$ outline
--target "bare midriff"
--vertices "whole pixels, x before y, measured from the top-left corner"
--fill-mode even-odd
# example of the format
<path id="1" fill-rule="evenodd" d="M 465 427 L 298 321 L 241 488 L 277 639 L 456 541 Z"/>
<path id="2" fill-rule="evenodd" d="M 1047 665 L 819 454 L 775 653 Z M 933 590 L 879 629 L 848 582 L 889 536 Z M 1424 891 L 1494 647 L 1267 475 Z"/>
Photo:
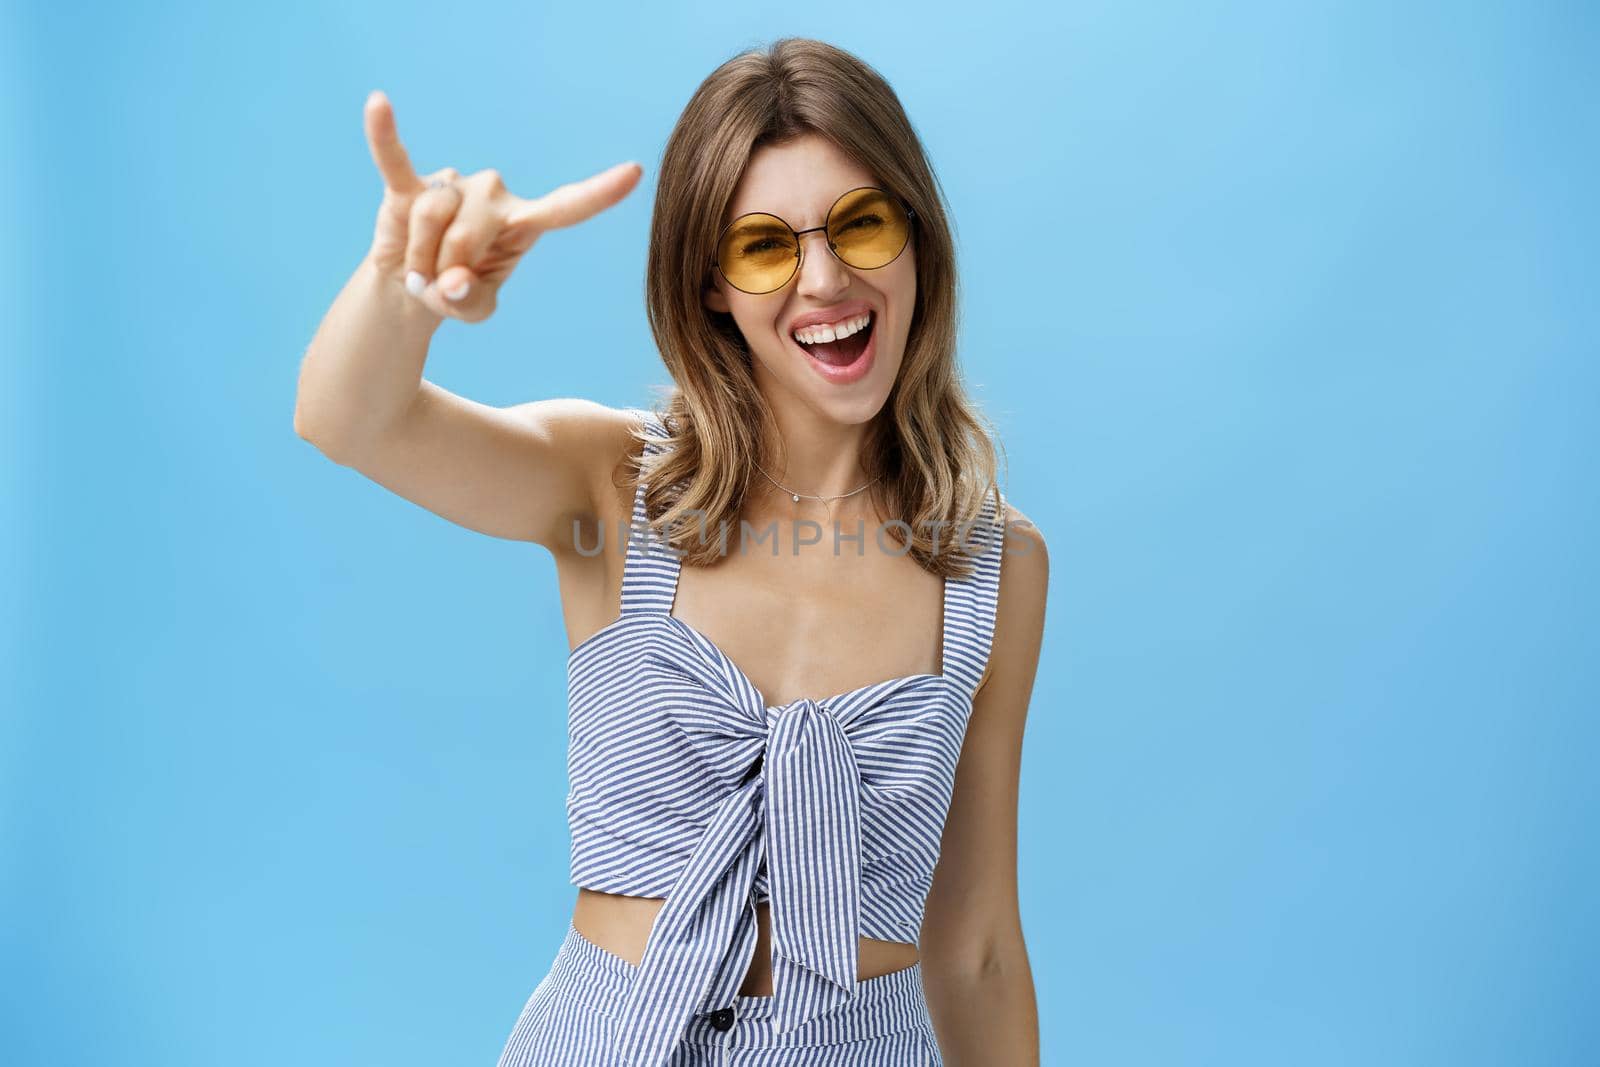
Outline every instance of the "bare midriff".
<path id="1" fill-rule="evenodd" d="M 579 934 L 593 943 L 637 966 L 641 963 L 646 943 L 656 915 L 664 903 L 663 899 L 611 894 L 580 887 L 572 921 Z M 858 980 L 865 980 L 909 967 L 919 961 L 916 945 L 864 938 L 859 938 Z M 752 964 L 739 990 L 739 996 L 772 996 L 770 964 L 770 908 L 766 902 L 757 903 L 758 938 Z"/>

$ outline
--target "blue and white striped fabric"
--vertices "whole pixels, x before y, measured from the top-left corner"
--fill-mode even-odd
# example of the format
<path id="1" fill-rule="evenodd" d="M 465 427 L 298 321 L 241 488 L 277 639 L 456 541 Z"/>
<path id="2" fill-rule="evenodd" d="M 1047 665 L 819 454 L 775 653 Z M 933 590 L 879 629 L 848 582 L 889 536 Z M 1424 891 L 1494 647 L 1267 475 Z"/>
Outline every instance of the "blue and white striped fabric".
<path id="1" fill-rule="evenodd" d="M 892 679 L 830 696 L 769 706 L 755 685 L 709 638 L 671 615 L 680 564 L 673 551 L 647 526 L 642 483 L 636 495 L 618 618 L 581 644 L 569 657 L 569 816 L 572 884 L 609 893 L 665 898 L 619 1012 L 615 1052 L 626 1067 L 664 1067 L 690 1026 L 733 1003 L 756 949 L 756 902 L 770 901 L 773 993 L 770 1010 L 776 1034 L 790 1034 L 847 1003 L 857 991 L 858 937 L 917 944 L 975 687 L 984 670 L 993 632 L 1003 536 L 993 492 L 966 544 L 982 551 L 973 575 L 945 581 L 941 672 Z M 665 431 L 654 412 L 641 412 L 648 430 L 647 453 L 658 453 Z"/>
<path id="2" fill-rule="evenodd" d="M 772 997 L 738 995 L 728 1006 L 725 1029 L 699 1017 L 690 1022 L 667 1067 L 940 1067 L 943 1061 L 927 1005 L 920 965 L 915 965 L 859 982 L 856 995 L 844 1006 L 786 1033 L 779 1033 L 772 1017 Z M 628 992 L 637 981 L 638 967 L 589 941 L 569 922 L 567 933 L 550 971 L 527 1001 L 499 1059 L 498 1067 L 633 1067 L 615 1051 L 617 1034 L 626 1027 Z"/>

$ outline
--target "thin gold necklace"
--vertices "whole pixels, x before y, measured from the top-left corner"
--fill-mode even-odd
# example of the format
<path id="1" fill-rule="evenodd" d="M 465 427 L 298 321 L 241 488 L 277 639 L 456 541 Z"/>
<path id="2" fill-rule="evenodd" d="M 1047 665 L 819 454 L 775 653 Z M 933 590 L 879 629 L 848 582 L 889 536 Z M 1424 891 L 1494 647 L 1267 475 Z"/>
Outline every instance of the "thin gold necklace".
<path id="1" fill-rule="evenodd" d="M 782 485 L 759 465 L 755 464 L 760 472 L 770 481 L 781 490 L 790 495 L 793 501 L 797 503 L 803 498 L 816 499 L 826 505 L 829 501 L 843 499 L 854 495 L 866 489 L 882 477 L 875 477 L 856 489 L 846 493 L 828 497 L 812 494 L 802 494 Z"/>

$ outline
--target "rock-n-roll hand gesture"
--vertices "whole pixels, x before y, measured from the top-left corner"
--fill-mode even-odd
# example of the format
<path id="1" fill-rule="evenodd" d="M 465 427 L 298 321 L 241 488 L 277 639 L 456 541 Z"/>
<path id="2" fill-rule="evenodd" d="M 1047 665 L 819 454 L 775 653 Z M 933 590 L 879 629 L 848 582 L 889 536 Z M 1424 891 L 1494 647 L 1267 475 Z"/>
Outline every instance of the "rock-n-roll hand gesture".
<path id="1" fill-rule="evenodd" d="M 464 178 L 450 166 L 419 179 L 399 138 L 391 104 L 382 90 L 374 90 L 365 101 L 364 124 L 369 149 L 385 185 L 368 260 L 438 316 L 478 323 L 494 313 L 499 288 L 543 232 L 579 223 L 620 201 L 635 187 L 643 171 L 637 162 L 624 162 L 583 180 L 562 185 L 535 199 L 524 199 L 507 190 L 498 171 L 486 168 Z"/>

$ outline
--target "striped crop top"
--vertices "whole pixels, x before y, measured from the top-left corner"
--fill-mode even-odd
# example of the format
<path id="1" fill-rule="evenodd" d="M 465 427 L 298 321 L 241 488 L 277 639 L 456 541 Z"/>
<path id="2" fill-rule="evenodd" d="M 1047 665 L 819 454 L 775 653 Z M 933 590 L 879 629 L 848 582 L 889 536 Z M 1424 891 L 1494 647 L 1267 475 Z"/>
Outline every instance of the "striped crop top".
<path id="1" fill-rule="evenodd" d="M 568 657 L 568 814 L 572 885 L 609 893 L 663 898 L 617 1030 L 617 1062 L 634 1067 L 661 1067 L 692 1017 L 732 1003 L 755 952 L 757 901 L 770 902 L 773 1012 L 784 1033 L 848 999 L 856 985 L 859 937 L 917 944 L 975 688 L 987 663 L 995 618 L 1003 536 L 994 492 L 965 542 L 978 556 L 973 574 L 944 582 L 941 673 L 899 677 L 823 698 L 769 707 L 752 681 L 710 639 L 671 614 L 680 566 L 676 553 L 647 525 L 642 478 L 634 502 L 618 618 L 581 643 Z M 665 431 L 655 413 L 645 411 L 646 454 L 658 454 Z"/>

